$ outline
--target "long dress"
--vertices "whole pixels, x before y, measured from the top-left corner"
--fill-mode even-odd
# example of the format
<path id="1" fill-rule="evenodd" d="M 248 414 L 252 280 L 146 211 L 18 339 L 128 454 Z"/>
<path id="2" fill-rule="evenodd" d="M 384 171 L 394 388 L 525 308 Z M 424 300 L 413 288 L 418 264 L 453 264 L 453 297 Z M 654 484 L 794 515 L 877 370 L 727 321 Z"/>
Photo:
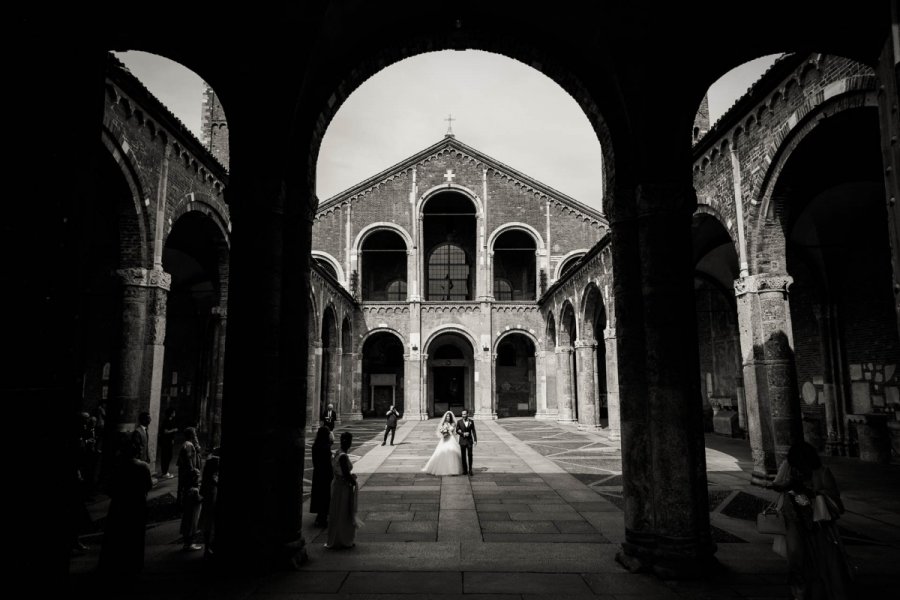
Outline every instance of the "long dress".
<path id="1" fill-rule="evenodd" d="M 844 600 L 851 595 L 852 573 L 836 521 L 844 510 L 837 485 L 829 469 L 824 466 L 814 470 L 808 479 L 800 477 L 784 460 L 772 485 L 786 490 L 779 499 L 777 506 L 784 516 L 786 532 L 784 536 L 775 536 L 773 548 L 777 553 L 787 558 L 789 569 L 789 583 L 793 597 L 807 600 Z"/>
<path id="2" fill-rule="evenodd" d="M 452 429 L 445 434 L 438 433 L 441 437 L 432 455 L 426 464 L 421 471 L 437 476 L 450 475 L 460 475 L 462 472 L 462 463 L 460 447 L 455 434 Z"/>
<path id="3" fill-rule="evenodd" d="M 318 519 L 324 521 L 328 514 L 331 499 L 330 494 L 334 471 L 332 465 L 332 452 L 327 444 L 313 445 L 312 452 L 313 473 L 311 489 L 310 512 L 318 514 Z"/>
<path id="4" fill-rule="evenodd" d="M 328 531 L 326 547 L 331 548 L 339 548 L 354 547 L 356 531 L 361 524 L 357 517 L 357 498 L 358 490 L 355 479 L 352 475 L 352 465 L 349 458 L 344 450 L 338 450 L 332 460 L 332 467 L 334 475 L 331 490 L 331 497 L 328 514 Z"/>
<path id="5" fill-rule="evenodd" d="M 100 559 L 100 568 L 107 575 L 113 577 L 132 577 L 138 575 L 143 568 L 146 520 L 147 516 L 146 500 L 147 494 L 153 485 L 149 465 L 137 459 L 128 459 L 116 469 L 110 492 L 111 501 L 107 517 Z"/>

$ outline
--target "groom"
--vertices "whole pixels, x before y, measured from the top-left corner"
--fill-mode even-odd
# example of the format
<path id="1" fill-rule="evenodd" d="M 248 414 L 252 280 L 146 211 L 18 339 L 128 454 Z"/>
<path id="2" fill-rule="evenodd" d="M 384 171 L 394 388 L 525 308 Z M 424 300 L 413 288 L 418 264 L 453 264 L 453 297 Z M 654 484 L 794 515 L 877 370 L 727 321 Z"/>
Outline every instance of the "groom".
<path id="1" fill-rule="evenodd" d="M 468 418 L 468 410 L 462 410 L 461 414 L 461 418 L 457 421 L 456 430 L 461 451 L 463 474 L 472 475 L 473 449 L 474 445 L 477 444 L 477 437 L 474 422 Z"/>

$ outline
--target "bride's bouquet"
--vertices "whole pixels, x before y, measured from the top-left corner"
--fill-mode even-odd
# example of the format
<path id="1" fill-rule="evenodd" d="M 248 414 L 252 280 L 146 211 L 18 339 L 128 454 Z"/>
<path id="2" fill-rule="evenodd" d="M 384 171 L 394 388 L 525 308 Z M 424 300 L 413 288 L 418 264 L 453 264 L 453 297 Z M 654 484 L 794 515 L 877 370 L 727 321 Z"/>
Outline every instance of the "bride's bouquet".
<path id="1" fill-rule="evenodd" d="M 439 428 L 439 433 L 445 438 L 450 436 L 452 430 L 452 426 L 447 422 L 441 424 Z"/>

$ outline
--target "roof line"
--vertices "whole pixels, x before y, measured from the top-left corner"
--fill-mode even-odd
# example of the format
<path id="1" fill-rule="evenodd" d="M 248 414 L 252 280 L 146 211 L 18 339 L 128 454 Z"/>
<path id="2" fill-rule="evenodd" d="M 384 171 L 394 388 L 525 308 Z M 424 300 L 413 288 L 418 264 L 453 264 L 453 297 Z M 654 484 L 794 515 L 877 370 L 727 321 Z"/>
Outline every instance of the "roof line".
<path id="1" fill-rule="evenodd" d="M 523 180 L 547 195 L 564 202 L 581 211 L 601 221 L 606 221 L 606 216 L 599 211 L 507 165 L 460 141 L 456 137 L 446 136 L 439 141 L 351 187 L 321 202 L 318 207 L 317 212 L 321 212 L 357 193 L 367 189 L 392 173 L 407 167 L 418 162 L 425 157 L 445 147 L 455 146 L 459 149 L 476 156 L 485 163 L 495 169 L 507 172 L 516 178 Z"/>

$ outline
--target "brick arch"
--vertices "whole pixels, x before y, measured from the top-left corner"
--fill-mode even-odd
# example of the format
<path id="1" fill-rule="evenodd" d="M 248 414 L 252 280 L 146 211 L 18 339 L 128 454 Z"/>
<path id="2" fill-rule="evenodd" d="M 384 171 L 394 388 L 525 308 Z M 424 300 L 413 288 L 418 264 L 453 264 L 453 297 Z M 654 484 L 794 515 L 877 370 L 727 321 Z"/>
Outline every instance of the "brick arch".
<path id="1" fill-rule="evenodd" d="M 535 246 L 538 251 L 543 250 L 545 246 L 542 238 L 539 232 L 533 226 L 520 222 L 508 222 L 499 226 L 490 233 L 487 244 L 488 252 L 493 251 L 494 244 L 499 236 L 507 232 L 516 230 L 527 233 L 533 237 L 535 241 Z"/>
<path id="2" fill-rule="evenodd" d="M 474 204 L 476 212 L 476 217 L 481 217 L 485 214 L 484 209 L 483 200 L 473 191 L 467 187 L 453 183 L 445 183 L 434 186 L 420 195 L 416 205 L 416 215 L 421 215 L 425 205 L 432 197 L 442 192 L 454 191 L 459 193 L 468 199 Z"/>
<path id="3" fill-rule="evenodd" d="M 146 184 L 141 173 L 135 169 L 127 154 L 122 148 L 121 139 L 115 136 L 109 131 L 104 123 L 101 132 L 101 142 L 116 163 L 131 192 L 131 200 L 134 211 L 128 214 L 125 220 L 118 229 L 120 268 L 139 267 L 147 267 L 149 263 L 149 238 L 148 233 L 150 229 L 149 216 L 144 209 L 144 198 L 149 188 Z M 128 255 L 123 250 L 128 247 L 139 248 L 138 259 L 129 261 L 124 258 Z"/>
<path id="4" fill-rule="evenodd" d="M 773 228 L 775 217 L 775 210 L 779 203 L 773 196 L 780 176 L 794 152 L 805 139 L 827 116 L 853 110 L 860 110 L 877 108 L 877 99 L 872 91 L 859 89 L 835 96 L 810 109 L 790 132 L 782 136 L 774 157 L 763 178 L 758 198 L 753 204 L 760 206 L 751 225 L 748 229 L 752 237 L 748 241 L 751 272 L 757 272 L 759 263 L 771 246 L 767 241 L 766 231 L 777 230 L 780 236 L 779 243 L 784 246 L 783 232 L 778 228 Z"/>
<path id="5" fill-rule="evenodd" d="M 558 280 L 562 273 L 562 268 L 570 259 L 577 260 L 576 256 L 579 258 L 587 254 L 590 249 L 580 248 L 569 252 L 562 257 L 557 264 L 554 275 L 554 281 Z"/>
<path id="6" fill-rule="evenodd" d="M 478 361 L 482 351 L 475 334 L 468 328 L 460 324 L 454 324 L 444 324 L 439 326 L 428 334 L 422 348 L 423 354 L 428 354 L 431 345 L 437 337 L 447 333 L 455 333 L 465 338 L 471 344 L 473 352 L 473 360 Z"/>
<path id="7" fill-rule="evenodd" d="M 574 304 L 570 299 L 566 298 L 560 307 L 559 312 L 559 317 L 556 321 L 557 331 L 557 340 L 559 340 L 561 335 L 565 334 L 570 336 L 574 333 L 574 339 L 578 339 L 579 335 L 578 322 L 578 312 Z M 572 316 L 571 322 L 574 324 L 575 332 L 570 332 L 567 325 L 567 317 L 570 312 Z"/>
<path id="8" fill-rule="evenodd" d="M 398 330 L 394 328 L 385 326 L 386 327 L 376 327 L 367 331 L 359 336 L 359 347 L 361 352 L 364 347 L 366 342 L 372 337 L 378 334 L 385 333 L 391 334 L 397 337 L 404 349 L 407 349 L 407 343 L 402 333 Z"/>
<path id="9" fill-rule="evenodd" d="M 409 233 L 401 226 L 391 222 L 376 222 L 368 225 L 359 231 L 355 239 L 352 248 L 355 253 L 362 253 L 362 246 L 366 238 L 373 233 L 384 230 L 393 232 L 399 235 L 403 240 L 406 245 L 408 251 L 415 245 Z"/>
<path id="10" fill-rule="evenodd" d="M 597 333 L 594 329 L 593 324 L 598 310 L 603 311 L 605 316 L 604 320 L 608 320 L 608 316 L 605 315 L 606 311 L 606 303 L 602 293 L 598 285 L 593 281 L 589 281 L 581 295 L 581 310 L 579 315 L 581 319 L 579 339 L 586 342 L 593 341 L 598 341 Z M 592 339 L 586 338 L 589 333 Z M 601 331 L 600 341 L 603 340 Z"/>
<path id="11" fill-rule="evenodd" d="M 496 355 L 499 345 L 503 339 L 512 335 L 518 334 L 526 337 L 533 343 L 536 352 L 543 350 L 543 345 L 540 338 L 526 329 L 511 327 L 510 329 L 503 331 L 496 335 L 493 344 L 492 353 Z"/>
<path id="12" fill-rule="evenodd" d="M 736 256 L 740 256 L 740 249 L 738 245 L 738 241 L 732 230 L 728 225 L 726 220 L 718 209 L 707 203 L 698 203 L 693 215 L 703 214 L 707 215 L 715 219 L 721 226 L 728 236 L 735 252 Z"/>
<path id="13" fill-rule="evenodd" d="M 309 337 L 310 342 L 320 341 L 321 324 L 318 317 L 319 309 L 314 291 L 310 288 L 308 303 L 309 301 L 309 313 L 308 317 Z"/>
<path id="14" fill-rule="evenodd" d="M 322 259 L 332 266 L 337 274 L 339 283 L 346 286 L 347 282 L 344 271 L 337 259 L 330 254 L 326 252 L 318 250 L 312 250 L 311 255 L 313 259 Z"/>
<path id="15" fill-rule="evenodd" d="M 386 46 L 379 48 L 360 48 L 360 55 L 348 61 L 343 73 L 317 101 L 323 107 L 314 121 L 300 125 L 302 119 L 295 119 L 296 127 L 310 126 L 308 153 L 298 146 L 298 161 L 307 160 L 309 197 L 315 199 L 316 169 L 322 140 L 332 119 L 349 96 L 365 81 L 383 69 L 404 59 L 430 52 L 455 49 L 472 49 L 495 53 L 520 62 L 542 73 L 568 93 L 584 112 L 600 143 L 603 157 L 603 212 L 609 214 L 608 208 L 614 201 L 617 175 L 625 172 L 621 160 L 614 151 L 611 124 L 621 131 L 619 135 L 623 152 L 628 145 L 625 111 L 616 99 L 596 98 L 564 62 L 556 60 L 527 40 L 470 31 L 462 44 L 453 35 L 439 34 L 411 38 L 391 37 Z M 616 87 L 610 71 L 610 87 Z M 601 100 L 609 104 L 601 111 Z M 617 120 L 609 121 L 610 116 Z"/>
<path id="16" fill-rule="evenodd" d="M 555 348 L 557 345 L 557 329 L 553 312 L 549 311 L 547 314 L 545 324 L 545 338 L 548 348 Z"/>
<path id="17" fill-rule="evenodd" d="M 191 212 L 198 212 L 209 217 L 216 226 L 226 247 L 230 247 L 230 226 L 228 218 L 221 209 L 218 202 L 206 194 L 198 192 L 191 192 L 178 200 L 169 217 L 172 226 L 168 227 L 163 239 L 164 244 L 179 218 Z"/>

